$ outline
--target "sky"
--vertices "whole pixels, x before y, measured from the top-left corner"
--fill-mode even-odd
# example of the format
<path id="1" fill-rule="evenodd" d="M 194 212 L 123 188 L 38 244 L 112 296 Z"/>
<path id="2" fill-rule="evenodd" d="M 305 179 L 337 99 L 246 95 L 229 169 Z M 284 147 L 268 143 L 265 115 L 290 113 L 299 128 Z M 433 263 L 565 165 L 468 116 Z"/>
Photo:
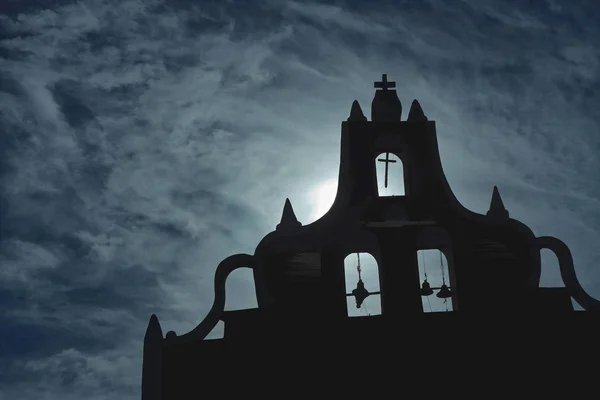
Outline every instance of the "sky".
<path id="1" fill-rule="evenodd" d="M 0 383 L 0 399 L 140 399 L 142 342 L 150 315 L 156 313 L 164 331 L 188 332 L 202 320 L 213 301 L 213 274 L 219 261 L 235 253 L 253 253 L 258 242 L 278 224 L 285 199 L 289 197 L 299 220 L 306 225 L 324 213 L 333 197 L 339 165 L 340 128 L 355 98 L 369 116 L 374 84 L 384 72 L 395 82 L 405 110 L 417 98 L 429 119 L 436 121 L 440 155 L 446 176 L 458 200 L 473 212 L 486 213 L 495 184 L 511 216 L 530 226 L 537 236 L 557 236 L 570 247 L 583 288 L 600 299 L 600 160 L 600 8 L 595 1 L 409 0 L 316 2 L 306 1 L 61 0 L 57 1 L 4 0 L 0 2 Z M 251 307 L 256 304 L 250 273 L 235 271 L 228 282 L 227 310 Z M 556 259 L 544 250 L 542 280 L 544 286 L 561 286 Z"/>

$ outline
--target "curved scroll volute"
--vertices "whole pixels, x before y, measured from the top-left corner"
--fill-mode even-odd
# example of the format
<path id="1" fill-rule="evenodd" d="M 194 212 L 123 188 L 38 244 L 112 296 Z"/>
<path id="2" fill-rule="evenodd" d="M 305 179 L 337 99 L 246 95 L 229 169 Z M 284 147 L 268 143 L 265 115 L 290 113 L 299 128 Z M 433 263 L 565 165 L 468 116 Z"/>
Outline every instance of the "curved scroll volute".
<path id="1" fill-rule="evenodd" d="M 577 278 L 574 267 L 573 260 L 570 250 L 565 243 L 558 239 L 548 236 L 535 238 L 538 249 L 548 249 L 554 252 L 558 260 L 562 279 L 571 297 L 587 311 L 600 312 L 600 301 L 591 297 L 584 291 Z"/>
<path id="2" fill-rule="evenodd" d="M 223 314 L 226 300 L 226 281 L 228 276 L 235 270 L 241 268 L 248 268 L 255 269 L 255 261 L 254 256 L 246 254 L 238 254 L 228 257 L 219 263 L 215 274 L 214 285 L 215 295 L 212 307 L 202 322 L 191 331 L 178 337 L 173 331 L 167 332 L 166 341 L 173 341 L 202 340 L 212 331 L 219 321 Z"/>

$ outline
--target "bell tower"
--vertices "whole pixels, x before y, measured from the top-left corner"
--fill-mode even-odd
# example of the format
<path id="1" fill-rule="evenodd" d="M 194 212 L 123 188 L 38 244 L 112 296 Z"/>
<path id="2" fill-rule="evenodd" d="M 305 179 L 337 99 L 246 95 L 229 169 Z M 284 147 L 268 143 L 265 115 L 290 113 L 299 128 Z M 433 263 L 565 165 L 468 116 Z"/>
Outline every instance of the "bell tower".
<path id="1" fill-rule="evenodd" d="M 353 212 L 363 228 L 376 237 L 381 295 L 381 306 L 383 314 L 411 314 L 423 312 L 422 295 L 434 289 L 451 302 L 453 311 L 458 309 L 458 297 L 454 295 L 455 278 L 453 245 L 448 231 L 440 225 L 445 216 L 445 198 L 451 203 L 454 198 L 445 178 L 438 152 L 435 122 L 428 120 L 417 100 L 412 101 L 407 120 L 402 121 L 402 104 L 395 89 L 396 82 L 388 80 L 387 74 L 382 74 L 382 80 L 374 83 L 375 93 L 371 107 L 371 121 L 366 118 L 359 103 L 355 100 L 352 104 L 348 120 L 342 122 L 340 165 L 337 195 L 331 210 L 324 218 L 330 217 L 340 220 L 348 220 Z M 448 262 L 447 271 L 449 282 L 442 281 L 422 290 L 419 278 L 419 266 L 417 250 L 442 250 Z M 404 186 L 404 194 L 395 196 L 386 196 L 378 187 L 396 184 Z M 377 163 L 385 163 L 383 181 L 378 184 Z M 365 289 L 357 286 L 354 293 L 364 296 Z M 399 164 L 392 156 L 399 158 Z"/>
<path id="2" fill-rule="evenodd" d="M 330 376 L 332 369 L 350 376 L 358 365 L 368 365 L 383 376 L 388 364 L 400 365 L 413 370 L 416 362 L 439 356 L 424 345 L 438 340 L 439 329 L 442 325 L 451 345 L 458 349 L 450 358 L 464 357 L 463 349 L 477 354 L 491 342 L 504 343 L 514 352 L 506 360 L 523 359 L 531 340 L 553 334 L 553 343 L 560 343 L 565 335 L 555 326 L 568 327 L 587 347 L 596 346 L 592 359 L 598 359 L 598 346 L 600 302 L 587 294 L 577 279 L 570 250 L 561 240 L 550 236 L 536 237 L 529 227 L 509 216 L 510 201 L 502 200 L 499 188 L 494 186 L 489 210 L 485 215 L 469 211 L 456 199 L 444 175 L 438 149 L 435 122 L 428 120 L 417 100 L 412 101 L 406 120 L 402 120 L 402 105 L 392 82 L 384 75 L 376 84 L 369 121 L 357 101 L 353 101 L 348 119 L 341 124 L 340 167 L 336 197 L 330 210 L 314 223 L 302 224 L 296 217 L 290 199 L 286 199 L 279 224 L 259 242 L 253 254 L 237 254 L 227 257 L 217 267 L 214 280 L 214 302 L 205 318 L 191 331 L 178 335 L 170 330 L 164 338 L 157 316 L 151 317 L 144 345 L 143 400 L 180 399 L 203 395 L 198 385 L 217 382 L 221 370 L 229 378 L 235 365 L 240 375 L 256 374 L 261 382 L 268 376 L 300 377 L 310 385 L 304 365 L 324 368 L 313 375 Z M 226 281 L 229 274 L 240 267 L 253 270 L 258 308 L 225 312 Z M 556 254 L 565 287 L 540 288 L 541 249 L 549 249 Z M 378 190 L 377 163 L 385 163 L 383 186 L 403 179 L 404 194 L 389 197 Z M 380 315 L 349 314 L 348 305 L 360 309 L 372 300 L 378 301 Z M 348 357 L 331 357 L 367 339 L 374 352 L 348 352 Z M 224 338 L 216 340 L 204 340 L 221 320 L 225 325 Z M 424 299 L 440 302 L 445 309 L 426 312 Z M 472 326 L 480 327 L 484 343 L 473 343 Z M 574 311 L 573 299 L 589 312 Z M 427 267 L 425 252 L 435 255 Z M 389 381 L 390 390 L 396 390 L 397 382 Z M 560 351 L 573 351 L 570 343 Z M 417 346 L 426 353 L 409 351 Z M 356 265 L 344 263 L 356 257 Z M 351 282 L 356 267 L 357 282 Z"/>
<path id="3" fill-rule="evenodd" d="M 381 81 L 373 83 L 376 90 L 372 103 L 371 121 L 367 120 L 358 102 L 353 102 L 349 118 L 342 123 L 341 151 L 338 190 L 333 207 L 345 207 L 377 202 L 378 198 L 383 197 L 378 190 L 376 163 L 385 163 L 385 186 L 398 180 L 399 186 L 404 186 L 404 195 L 395 200 L 395 213 L 401 213 L 406 220 L 418 220 L 426 217 L 432 206 L 432 199 L 436 194 L 436 186 L 443 175 L 437 147 L 435 122 L 428 120 L 417 100 L 413 101 L 406 121 L 402 121 L 402 105 L 395 90 L 396 82 L 388 81 L 387 75 L 383 74 Z M 390 159 L 390 155 L 398 157 L 400 163 Z M 385 199 L 386 205 L 391 202 Z"/>

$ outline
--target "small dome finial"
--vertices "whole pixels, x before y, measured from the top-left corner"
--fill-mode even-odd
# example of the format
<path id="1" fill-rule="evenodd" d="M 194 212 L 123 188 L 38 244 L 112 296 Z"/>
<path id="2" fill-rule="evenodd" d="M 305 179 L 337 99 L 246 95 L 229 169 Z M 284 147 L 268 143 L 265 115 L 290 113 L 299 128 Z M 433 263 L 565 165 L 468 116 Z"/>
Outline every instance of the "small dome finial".
<path id="1" fill-rule="evenodd" d="M 504 205 L 497 186 L 494 186 L 493 194 L 492 197 L 489 209 L 486 215 L 493 217 L 509 218 L 509 213 L 506 209 Z"/>

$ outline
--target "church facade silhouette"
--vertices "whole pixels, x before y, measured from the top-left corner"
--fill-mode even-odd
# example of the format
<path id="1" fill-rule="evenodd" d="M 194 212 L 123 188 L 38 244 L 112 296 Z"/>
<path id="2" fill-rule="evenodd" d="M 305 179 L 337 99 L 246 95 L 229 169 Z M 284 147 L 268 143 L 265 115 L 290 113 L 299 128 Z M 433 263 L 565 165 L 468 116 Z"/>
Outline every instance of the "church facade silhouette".
<path id="1" fill-rule="evenodd" d="M 600 302 L 586 294 L 577 279 L 570 250 L 561 240 L 550 236 L 537 237 L 528 226 L 510 217 L 497 187 L 493 187 L 490 208 L 486 215 L 471 212 L 459 203 L 445 177 L 438 151 L 435 122 L 427 119 L 418 101 L 413 100 L 406 120 L 402 120 L 402 106 L 393 83 L 385 76 L 377 83 L 369 121 L 357 101 L 353 102 L 348 120 L 342 122 L 340 164 L 337 193 L 331 209 L 318 220 L 304 227 L 297 219 L 288 198 L 285 203 L 280 224 L 260 241 L 253 255 L 239 254 L 228 257 L 218 265 L 215 276 L 215 300 L 207 316 L 190 332 L 180 335 L 169 331 L 164 338 L 157 316 L 151 316 L 144 341 L 142 400 L 199 398 L 205 387 L 236 375 L 285 379 L 307 373 L 304 365 L 311 364 L 310 377 L 319 376 L 323 382 L 331 369 L 351 373 L 368 365 L 370 372 L 385 369 L 386 361 L 395 362 L 400 359 L 416 368 L 443 353 L 448 361 L 471 356 L 473 361 L 484 362 L 478 352 L 496 352 L 496 359 L 543 352 L 545 340 L 569 340 L 584 348 L 588 358 L 599 357 Z M 251 268 L 254 276 L 258 308 L 225 312 L 225 279 L 236 268 Z M 380 289 L 371 292 L 359 276 L 356 287 L 346 287 L 344 259 L 355 253 L 369 253 L 377 263 Z M 376 163 L 385 163 L 385 184 L 387 188 L 390 154 L 399 158 L 403 167 L 404 195 L 384 196 L 379 193 Z M 420 278 L 417 252 L 435 249 L 446 261 L 448 281 L 432 282 Z M 549 249 L 557 256 L 564 287 L 540 288 L 541 249 Z M 378 295 L 382 314 L 349 318 L 347 300 L 351 297 L 359 308 L 366 299 Z M 425 312 L 422 298 L 433 295 L 452 304 L 449 312 Z M 223 339 L 205 340 L 220 320 L 225 326 Z M 354 350 L 357 343 L 368 344 L 368 352 Z M 586 311 L 574 310 L 573 299 Z M 558 328 L 568 326 L 568 332 L 557 333 Z M 258 367 L 262 362 L 271 367 Z"/>

